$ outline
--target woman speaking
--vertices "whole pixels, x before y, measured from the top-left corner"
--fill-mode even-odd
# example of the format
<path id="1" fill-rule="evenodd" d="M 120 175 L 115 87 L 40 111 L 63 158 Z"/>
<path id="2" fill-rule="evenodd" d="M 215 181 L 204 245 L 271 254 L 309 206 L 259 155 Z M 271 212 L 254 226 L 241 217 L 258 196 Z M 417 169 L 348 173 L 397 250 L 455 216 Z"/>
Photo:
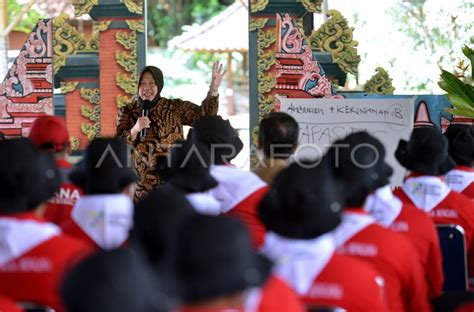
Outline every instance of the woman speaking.
<path id="1" fill-rule="evenodd" d="M 218 110 L 218 90 L 225 72 L 217 61 L 213 65 L 211 82 L 209 91 L 201 106 L 178 99 L 168 99 L 160 96 L 163 85 L 163 75 L 161 70 L 154 66 L 148 66 L 143 69 L 139 78 L 138 95 L 131 105 L 124 107 L 120 110 L 117 125 L 117 135 L 127 141 L 133 148 L 133 165 L 139 177 L 134 199 L 137 201 L 142 198 L 160 182 L 156 172 L 159 157 L 167 154 L 170 147 L 177 139 L 183 139 L 183 125 L 190 125 L 197 119 L 206 115 L 216 115 Z"/>

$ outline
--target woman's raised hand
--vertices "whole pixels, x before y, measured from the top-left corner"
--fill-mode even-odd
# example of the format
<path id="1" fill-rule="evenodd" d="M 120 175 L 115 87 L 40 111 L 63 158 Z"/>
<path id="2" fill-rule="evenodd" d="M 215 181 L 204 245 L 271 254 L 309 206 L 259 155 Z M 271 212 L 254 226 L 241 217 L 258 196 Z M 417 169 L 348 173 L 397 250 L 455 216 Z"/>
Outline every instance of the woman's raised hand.
<path id="1" fill-rule="evenodd" d="M 210 90 L 211 92 L 215 92 L 217 93 L 219 87 L 225 74 L 226 70 L 224 68 L 223 70 L 223 65 L 218 62 L 214 62 L 212 72 L 212 76 L 210 86 Z"/>

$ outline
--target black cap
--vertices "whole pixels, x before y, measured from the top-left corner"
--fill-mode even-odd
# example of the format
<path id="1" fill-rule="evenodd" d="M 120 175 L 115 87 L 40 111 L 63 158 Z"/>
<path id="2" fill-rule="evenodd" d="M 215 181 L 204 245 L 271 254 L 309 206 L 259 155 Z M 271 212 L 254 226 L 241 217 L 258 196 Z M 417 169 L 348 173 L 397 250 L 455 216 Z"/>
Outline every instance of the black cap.
<path id="1" fill-rule="evenodd" d="M 170 302 L 168 298 L 159 288 L 158 279 L 137 254 L 130 250 L 124 249 L 118 249 L 111 251 L 100 251 L 81 262 L 65 276 L 61 288 L 61 296 L 67 312 L 131 312 L 153 312 L 170 311 Z"/>
<path id="2" fill-rule="evenodd" d="M 341 221 L 341 212 L 343 205 L 343 198 L 324 160 L 321 164 L 305 162 L 306 163 L 297 162 L 293 163 L 277 175 L 270 189 L 261 202 L 258 209 L 258 215 L 267 229 L 285 237 L 297 239 L 312 239 L 330 231 L 337 227 Z"/>
<path id="3" fill-rule="evenodd" d="M 442 135 L 438 129 L 433 127 L 422 127 L 414 129 L 408 142 L 404 140 L 400 140 L 399 144 L 395 153 L 395 156 L 399 163 L 407 169 L 413 172 L 433 176 L 443 175 L 455 167 L 456 164 L 453 159 L 449 156 L 448 149 L 448 141 L 446 137 Z"/>
<path id="4" fill-rule="evenodd" d="M 226 164 L 228 163 L 239 154 L 243 147 L 243 143 L 240 139 L 236 130 L 230 124 L 229 120 L 225 120 L 220 116 L 204 116 L 194 122 L 192 130 L 190 133 L 190 137 L 193 142 L 199 141 L 205 144 L 211 150 L 211 159 L 213 160 L 213 164 Z"/>
<path id="5" fill-rule="evenodd" d="M 52 155 L 41 153 L 29 139 L 21 138 L 2 141 L 0 143 L 0 211 L 4 213 L 13 213 L 22 212 L 37 208 L 38 205 L 52 197 L 59 187 L 60 183 L 59 171 Z"/>
<path id="6" fill-rule="evenodd" d="M 207 146 L 200 142 L 196 142 L 180 140 L 174 143 L 166 159 L 162 162 L 158 173 L 160 177 L 164 177 L 164 181 L 169 183 L 187 193 L 204 192 L 217 186 L 218 182 L 210 175 L 210 153 Z"/>
<path id="7" fill-rule="evenodd" d="M 131 232 L 131 237 L 132 245 L 139 246 L 143 248 L 147 256 L 152 263 L 159 263 L 163 260 L 163 256 L 170 250 L 170 241 L 175 237 L 177 232 L 184 221 L 197 213 L 195 211 L 182 192 L 170 185 L 165 184 L 150 192 L 146 197 L 136 204 L 134 211 L 134 227 Z"/>
<path id="8" fill-rule="evenodd" d="M 271 271 L 271 263 L 268 259 L 252 250 L 250 238 L 244 225 L 234 218 L 226 217 L 214 217 L 202 215 L 196 215 L 188 220 L 181 229 L 178 235 L 176 243 L 176 250 L 173 256 L 174 271 L 184 304 L 194 304 L 228 295 L 233 295 L 250 287 L 258 287 L 264 284 Z"/>
<path id="9" fill-rule="evenodd" d="M 131 155 L 125 142 L 117 138 L 96 138 L 86 148 L 84 159 L 74 170 L 70 176 L 71 181 L 84 189 L 86 194 L 114 194 L 121 193 L 126 186 L 133 182 L 137 181 L 138 177 L 131 166 Z"/>
<path id="10" fill-rule="evenodd" d="M 385 161 L 385 150 L 381 142 L 376 138 L 364 131 L 349 134 L 346 138 L 335 141 L 326 154 L 326 158 L 333 172 L 334 176 L 343 183 L 344 192 L 346 195 L 346 205 L 356 207 L 361 206 L 368 195 L 376 189 L 389 184 L 389 178 L 393 174 L 393 170 Z"/>
<path id="11" fill-rule="evenodd" d="M 448 150 L 449 154 L 453 159 L 457 165 L 464 166 L 471 166 L 474 159 L 474 130 L 470 125 L 451 124 L 445 133 L 445 135 L 449 142 L 449 146 Z"/>

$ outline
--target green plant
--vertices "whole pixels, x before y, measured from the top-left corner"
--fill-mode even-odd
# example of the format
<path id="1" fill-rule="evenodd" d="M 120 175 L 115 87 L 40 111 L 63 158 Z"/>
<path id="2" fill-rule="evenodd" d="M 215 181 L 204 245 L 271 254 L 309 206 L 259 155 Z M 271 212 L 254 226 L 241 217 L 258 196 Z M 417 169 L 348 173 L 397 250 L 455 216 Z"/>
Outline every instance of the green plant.
<path id="1" fill-rule="evenodd" d="M 29 33 L 31 32 L 34 25 L 36 25 L 37 21 L 42 18 L 41 14 L 37 11 L 31 8 L 27 13 L 24 14 L 19 23 L 15 26 L 14 30 Z M 8 24 L 18 15 L 19 15 L 24 5 L 19 4 L 14 0 L 8 0 L 7 4 L 8 20 Z"/>
<path id="2" fill-rule="evenodd" d="M 217 0 L 150 0 L 148 3 L 148 35 L 155 43 L 158 47 L 166 47 L 166 43 L 173 37 L 182 33 L 182 26 L 196 23 L 201 24 L 224 9 L 228 4 L 224 2 L 224 4 Z"/>
<path id="3" fill-rule="evenodd" d="M 474 73 L 474 69 L 472 67 L 474 63 L 474 50 L 465 45 L 462 49 L 463 54 L 468 58 L 470 64 L 465 65 L 463 60 L 460 61 L 457 67 L 462 73 L 454 74 L 442 69 L 441 79 L 438 83 L 443 90 L 447 92 L 447 98 L 453 106 L 453 108 L 447 108 L 446 111 L 450 113 L 470 118 L 474 118 L 474 88 L 472 78 Z M 471 76 L 468 78 L 467 73 L 469 66 L 471 66 Z"/>

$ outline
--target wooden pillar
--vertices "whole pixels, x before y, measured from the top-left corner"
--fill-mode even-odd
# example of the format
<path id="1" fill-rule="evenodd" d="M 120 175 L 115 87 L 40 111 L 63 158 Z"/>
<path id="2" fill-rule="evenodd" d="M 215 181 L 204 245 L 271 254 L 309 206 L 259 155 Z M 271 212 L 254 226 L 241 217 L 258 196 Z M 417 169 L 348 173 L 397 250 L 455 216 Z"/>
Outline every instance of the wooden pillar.
<path id="1" fill-rule="evenodd" d="M 227 101 L 227 116 L 231 116 L 235 115 L 235 106 L 234 95 L 233 80 L 232 59 L 232 52 L 228 52 L 227 65 L 227 89 L 225 93 L 226 93 Z"/>
<path id="2" fill-rule="evenodd" d="M 8 5 L 7 4 L 8 0 L 0 0 L 0 81 L 2 81 L 6 74 L 8 69 L 8 34 L 4 34 L 8 24 L 8 16 L 7 9 Z"/>

